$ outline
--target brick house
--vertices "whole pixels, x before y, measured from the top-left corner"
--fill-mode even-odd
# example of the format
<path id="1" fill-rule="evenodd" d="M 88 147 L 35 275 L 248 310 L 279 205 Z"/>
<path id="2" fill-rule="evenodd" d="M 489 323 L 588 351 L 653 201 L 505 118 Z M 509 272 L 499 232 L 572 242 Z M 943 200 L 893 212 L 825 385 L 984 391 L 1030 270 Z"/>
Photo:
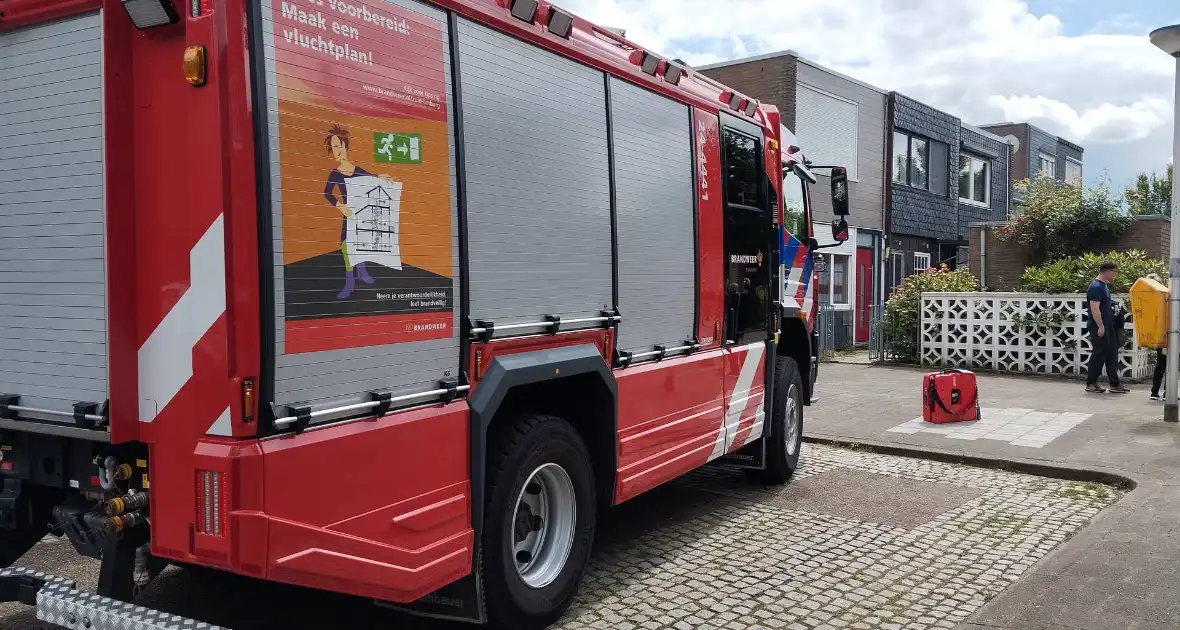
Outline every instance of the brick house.
<path id="1" fill-rule="evenodd" d="M 980 127 L 993 134 L 1003 137 L 1013 145 L 1012 168 L 1011 178 L 1013 182 L 1025 179 L 1034 179 L 1043 172 L 1059 181 L 1080 185 L 1083 180 L 1083 156 L 1084 150 L 1081 146 L 1047 132 L 1029 123 L 1004 122 L 985 125 Z"/>
<path id="2" fill-rule="evenodd" d="M 849 240 L 840 246 L 819 250 L 825 264 L 819 278 L 819 294 L 827 309 L 836 313 L 838 346 L 851 342 L 868 342 L 872 306 L 884 300 L 883 265 L 885 218 L 886 92 L 826 68 L 791 51 L 786 51 L 694 68 L 700 72 L 755 98 L 774 105 L 782 112 L 782 124 L 792 130 L 807 157 L 817 165 L 847 166 L 850 184 Z M 830 181 L 821 169 L 815 189 L 822 192 L 812 197 L 817 236 L 822 244 L 831 240 L 830 231 L 823 227 L 834 219 L 827 190 Z"/>

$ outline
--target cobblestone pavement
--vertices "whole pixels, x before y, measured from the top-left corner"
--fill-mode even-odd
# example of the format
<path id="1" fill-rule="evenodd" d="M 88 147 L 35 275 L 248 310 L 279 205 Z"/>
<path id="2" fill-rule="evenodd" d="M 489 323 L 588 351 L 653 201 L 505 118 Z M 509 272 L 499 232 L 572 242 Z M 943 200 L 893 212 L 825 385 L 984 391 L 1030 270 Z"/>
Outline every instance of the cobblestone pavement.
<path id="1" fill-rule="evenodd" d="M 1110 487 L 1056 481 L 1026 475 L 818 446 L 807 446 L 797 478 L 786 488 L 756 489 L 742 482 L 741 475 L 725 470 L 698 471 L 671 486 L 706 490 L 724 498 L 706 506 L 690 521 L 663 527 L 634 539 L 602 545 L 576 605 L 559 627 L 567 630 L 653 628 L 705 629 L 796 628 L 953 628 L 1119 497 Z M 887 478 L 880 501 L 913 511 L 923 498 L 901 496 L 930 482 L 972 491 L 973 497 L 910 529 L 853 518 L 856 510 L 880 506 L 845 505 L 842 516 L 804 511 L 791 504 L 808 502 L 798 491 L 810 480 L 806 491 L 825 492 L 822 478 L 842 470 Z"/>
<path id="2" fill-rule="evenodd" d="M 731 630 L 794 628 L 953 628 L 1120 496 L 1112 488 L 823 446 L 805 445 L 802 468 L 788 486 L 768 488 L 752 483 L 740 471 L 718 468 L 700 470 L 613 510 L 601 528 L 593 562 L 573 608 L 555 628 L 563 630 L 636 629 Z M 140 603 L 240 630 L 342 627 L 382 627 L 448 629 L 469 627 L 406 619 L 358 600 L 197 571 L 171 571 L 152 585 Z M 69 560 L 69 545 L 49 543 L 28 554 L 23 565 L 49 569 Z M 0 604 L 0 628 L 43 629 L 28 610 Z M 93 562 L 83 561 L 65 573 L 93 573 Z M 85 583 L 93 584 L 91 575 L 75 575 Z"/>

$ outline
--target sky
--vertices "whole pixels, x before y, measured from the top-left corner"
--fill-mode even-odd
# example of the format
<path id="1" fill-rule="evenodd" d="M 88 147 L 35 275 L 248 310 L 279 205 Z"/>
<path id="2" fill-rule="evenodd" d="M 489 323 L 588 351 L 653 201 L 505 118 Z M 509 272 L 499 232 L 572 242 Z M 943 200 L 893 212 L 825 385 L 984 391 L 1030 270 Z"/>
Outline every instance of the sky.
<path id="1" fill-rule="evenodd" d="M 1005 121 L 1028 122 L 1083 146 L 1086 184 L 1092 186 L 1103 180 L 1119 191 L 1140 172 L 1163 172 L 1173 153 L 1175 61 L 1149 43 L 1148 33 L 1159 26 L 1180 23 L 1180 2 L 1173 0 L 844 0 L 837 2 L 806 2 L 799 0 L 557 0 L 557 4 L 602 26 L 626 28 L 628 40 L 665 55 L 699 65 L 789 49 L 823 65 L 886 90 L 895 90 L 978 125 Z"/>

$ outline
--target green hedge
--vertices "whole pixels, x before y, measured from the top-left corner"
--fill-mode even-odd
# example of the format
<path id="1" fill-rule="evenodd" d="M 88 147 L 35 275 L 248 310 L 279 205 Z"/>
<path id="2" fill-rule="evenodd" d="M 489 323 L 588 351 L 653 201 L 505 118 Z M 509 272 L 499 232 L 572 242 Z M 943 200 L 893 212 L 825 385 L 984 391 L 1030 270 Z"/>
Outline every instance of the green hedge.
<path id="1" fill-rule="evenodd" d="M 1119 267 L 1116 279 L 1110 286 L 1112 292 L 1125 293 L 1136 280 L 1149 274 L 1155 274 L 1161 278 L 1168 278 L 1168 268 L 1164 261 L 1150 258 L 1142 250 L 1105 254 L 1087 254 L 1083 256 L 1063 259 L 1039 266 L 1026 268 L 1018 287 L 1020 291 L 1038 293 L 1084 293 L 1092 280 L 1096 277 L 1103 261 L 1114 261 Z"/>
<path id="2" fill-rule="evenodd" d="M 885 304 L 885 317 L 882 331 L 891 352 L 901 360 L 917 360 L 919 352 L 919 332 L 921 301 L 921 294 L 925 292 L 970 292 L 978 290 L 977 281 L 966 268 L 950 271 L 945 264 L 938 269 L 930 269 L 907 277 L 892 293 Z"/>

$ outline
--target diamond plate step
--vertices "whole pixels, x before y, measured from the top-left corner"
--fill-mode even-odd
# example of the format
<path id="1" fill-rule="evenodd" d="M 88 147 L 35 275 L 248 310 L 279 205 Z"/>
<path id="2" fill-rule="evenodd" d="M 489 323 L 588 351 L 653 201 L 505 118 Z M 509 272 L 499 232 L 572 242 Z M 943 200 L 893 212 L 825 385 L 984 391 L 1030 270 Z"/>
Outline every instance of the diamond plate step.
<path id="1" fill-rule="evenodd" d="M 218 626 L 119 601 L 78 590 L 74 581 L 23 568 L 13 567 L 0 570 L 0 581 L 30 580 L 41 585 L 36 594 L 37 619 L 50 624 L 73 630 L 227 630 Z"/>

